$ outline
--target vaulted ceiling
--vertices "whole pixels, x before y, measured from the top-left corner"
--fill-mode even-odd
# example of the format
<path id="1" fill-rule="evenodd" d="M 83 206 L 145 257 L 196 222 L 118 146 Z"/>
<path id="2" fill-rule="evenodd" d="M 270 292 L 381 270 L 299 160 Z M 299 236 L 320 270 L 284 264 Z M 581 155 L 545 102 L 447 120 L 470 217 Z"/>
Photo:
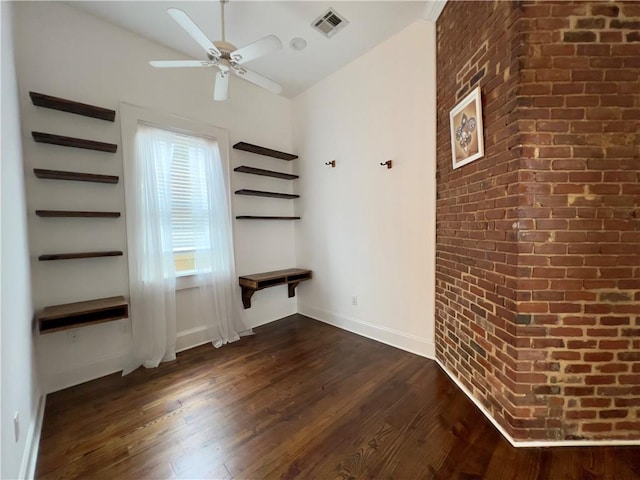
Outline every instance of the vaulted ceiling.
<path id="1" fill-rule="evenodd" d="M 417 19 L 429 17 L 441 2 L 409 1 L 253 1 L 231 0 L 225 7 L 226 40 L 239 48 L 270 34 L 278 36 L 283 44 L 283 49 L 247 63 L 247 67 L 282 84 L 284 96 L 291 98 L 385 40 Z M 222 39 L 220 2 L 211 1 L 74 1 L 69 4 L 177 51 L 172 58 L 152 58 L 148 60 L 206 59 L 205 52 L 165 11 L 172 6 L 185 11 L 212 41 Z M 314 20 L 326 13 L 330 7 L 350 23 L 329 38 L 312 27 Z M 398 52 L 398 56 L 379 66 L 381 74 L 402 75 L 402 64 L 414 60 L 404 52 Z M 295 37 L 306 40 L 306 49 L 297 50 L 290 44 Z M 193 76 L 203 73 L 194 68 Z"/>

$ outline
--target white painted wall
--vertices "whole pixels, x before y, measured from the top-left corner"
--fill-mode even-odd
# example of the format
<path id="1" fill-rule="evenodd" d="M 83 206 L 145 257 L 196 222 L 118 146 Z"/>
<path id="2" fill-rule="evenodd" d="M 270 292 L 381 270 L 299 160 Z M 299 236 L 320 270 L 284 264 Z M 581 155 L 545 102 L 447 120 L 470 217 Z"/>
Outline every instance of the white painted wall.
<path id="1" fill-rule="evenodd" d="M 50 2 L 23 2 L 16 5 L 16 60 L 23 126 L 34 300 L 34 308 L 115 295 L 128 295 L 127 256 L 95 259 L 37 262 L 37 256 L 43 253 L 101 250 L 126 250 L 125 219 L 43 219 L 34 215 L 36 209 L 99 209 L 124 211 L 123 181 L 116 186 L 37 179 L 32 172 L 32 168 L 48 168 L 119 175 L 123 172 L 121 149 L 115 154 L 110 154 L 38 144 L 31 139 L 30 130 L 36 130 L 121 144 L 119 116 L 111 123 L 33 106 L 28 96 L 30 90 L 114 109 L 122 102 L 160 110 L 228 129 L 231 143 L 246 141 L 285 151 L 291 151 L 291 102 L 233 77 L 230 88 L 231 100 L 221 103 L 212 101 L 214 71 L 210 69 L 157 70 L 148 65 L 149 60 L 184 58 L 180 54 L 96 18 L 65 4 Z M 129 319 L 78 329 L 75 343 L 63 332 L 39 336 L 38 345 L 44 388 L 49 392 L 117 371 L 130 347 Z M 256 222 L 234 221 L 237 270 L 239 275 L 295 266 L 294 224 L 285 222 Z M 252 327 L 296 312 L 296 299 L 288 299 L 285 287 L 277 287 L 254 294 L 253 306 L 247 313 Z M 183 349 L 203 341 L 203 328 L 188 298 L 196 292 L 188 288 L 178 293 L 178 347 Z M 233 215 L 250 214 L 292 215 L 294 207 L 292 201 L 233 196 Z M 289 192 L 295 189 L 294 183 L 233 172 L 231 179 L 232 189 L 251 188 Z M 231 150 L 231 169 L 241 164 L 290 172 L 294 168 L 291 163 Z"/>
<path id="2" fill-rule="evenodd" d="M 26 474 L 34 431 L 40 431 L 36 428 L 37 412 L 40 396 L 37 378 L 33 341 L 31 296 L 26 208 L 17 85 L 14 64 L 12 29 L 13 3 L 0 2 L 1 31 L 1 157 L 0 186 L 1 250 L 0 255 L 1 275 L 0 279 L 1 287 L 0 357 L 1 373 L 0 399 L 1 415 L 0 478 L 7 479 L 19 478 Z M 17 412 L 20 425 L 17 442 L 14 435 L 14 416 Z"/>
<path id="3" fill-rule="evenodd" d="M 296 226 L 297 265 L 314 270 L 314 279 L 298 286 L 299 312 L 386 343 L 426 356 L 434 357 L 435 170 L 436 128 L 435 24 L 420 20 L 294 99 L 294 140 L 301 159 L 299 187 L 303 194 L 298 211 L 304 219 Z M 393 168 L 389 171 L 378 163 L 393 159 Z M 336 159 L 336 169 L 323 163 Z M 352 296 L 358 296 L 358 306 L 352 306 Z"/>

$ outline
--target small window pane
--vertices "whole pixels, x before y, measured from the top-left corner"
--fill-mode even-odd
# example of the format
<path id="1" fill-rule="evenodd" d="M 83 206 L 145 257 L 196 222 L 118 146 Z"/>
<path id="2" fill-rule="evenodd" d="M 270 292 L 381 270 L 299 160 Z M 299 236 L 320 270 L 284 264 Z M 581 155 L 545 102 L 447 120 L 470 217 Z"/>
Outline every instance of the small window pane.
<path id="1" fill-rule="evenodd" d="M 171 162 L 171 182 L 169 186 L 171 198 L 171 220 L 172 240 L 176 273 L 183 273 L 194 272 L 198 270 L 195 260 L 196 238 L 197 233 L 202 234 L 203 226 L 208 224 L 208 196 L 202 160 L 203 154 L 197 150 L 204 147 L 195 138 L 185 135 L 176 135 Z"/>

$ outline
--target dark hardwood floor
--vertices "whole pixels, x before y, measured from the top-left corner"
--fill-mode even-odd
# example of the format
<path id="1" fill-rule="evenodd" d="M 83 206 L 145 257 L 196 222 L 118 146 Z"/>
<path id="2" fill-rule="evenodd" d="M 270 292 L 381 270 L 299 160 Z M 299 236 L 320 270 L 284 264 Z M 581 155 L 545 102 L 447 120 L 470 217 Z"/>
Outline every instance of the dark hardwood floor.
<path id="1" fill-rule="evenodd" d="M 602 448 L 597 447 L 532 449 L 513 449 L 434 362 L 300 316 L 296 315 L 256 329 L 255 335 L 217 350 L 208 344 L 179 354 L 177 360 L 150 371 L 141 369 L 124 378 L 116 374 L 48 395 L 36 478 L 162 479 L 166 478 L 321 479 L 507 479 L 608 479 L 623 480 L 640 478 L 640 447 Z"/>

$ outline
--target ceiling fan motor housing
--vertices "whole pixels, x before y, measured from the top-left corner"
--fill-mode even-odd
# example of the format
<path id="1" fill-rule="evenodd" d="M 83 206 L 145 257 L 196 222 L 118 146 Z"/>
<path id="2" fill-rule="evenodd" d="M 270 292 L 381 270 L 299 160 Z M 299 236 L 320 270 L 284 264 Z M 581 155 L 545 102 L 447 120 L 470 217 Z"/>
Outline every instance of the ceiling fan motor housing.
<path id="1" fill-rule="evenodd" d="M 214 44 L 218 49 L 222 53 L 221 58 L 228 60 L 232 60 L 230 53 L 237 50 L 237 47 L 232 44 L 228 42 L 222 41 L 215 41 Z M 211 54 L 207 54 L 212 61 L 215 58 Z"/>

